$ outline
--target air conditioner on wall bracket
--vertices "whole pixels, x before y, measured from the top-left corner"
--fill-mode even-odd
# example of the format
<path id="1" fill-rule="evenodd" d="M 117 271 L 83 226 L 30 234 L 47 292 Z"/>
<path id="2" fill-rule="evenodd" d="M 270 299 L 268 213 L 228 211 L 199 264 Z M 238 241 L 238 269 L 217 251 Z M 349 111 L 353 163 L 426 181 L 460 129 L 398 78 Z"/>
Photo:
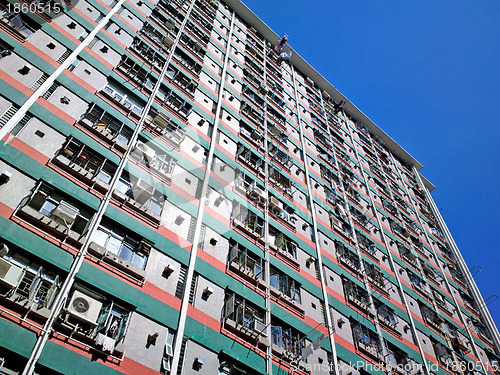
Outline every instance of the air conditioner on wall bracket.
<path id="1" fill-rule="evenodd" d="M 102 307 L 102 303 L 91 297 L 90 297 L 83 293 L 76 290 L 73 293 L 71 300 L 67 309 L 70 315 L 80 320 L 90 324 L 95 325 L 99 316 Z"/>
<path id="2" fill-rule="evenodd" d="M 1 258 L 0 259 L 0 284 L 4 285 L 11 288 L 15 287 L 18 283 L 20 278 L 23 272 L 22 268 L 12 264 Z"/>
<path id="3" fill-rule="evenodd" d="M 52 215 L 57 217 L 63 220 L 68 224 L 72 224 L 76 218 L 79 212 L 78 208 L 75 207 L 64 201 L 61 201 L 57 207 L 56 207 L 52 213 Z"/>

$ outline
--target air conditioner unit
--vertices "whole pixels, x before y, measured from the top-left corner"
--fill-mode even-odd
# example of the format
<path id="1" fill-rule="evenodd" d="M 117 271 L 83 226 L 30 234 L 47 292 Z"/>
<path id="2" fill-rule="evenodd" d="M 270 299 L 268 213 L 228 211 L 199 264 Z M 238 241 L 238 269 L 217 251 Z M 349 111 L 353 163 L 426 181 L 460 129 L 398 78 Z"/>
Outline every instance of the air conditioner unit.
<path id="1" fill-rule="evenodd" d="M 257 332 L 265 335 L 265 333 L 266 325 L 262 322 L 258 320 L 254 320 L 252 324 L 252 329 Z"/>
<path id="2" fill-rule="evenodd" d="M 372 264 L 370 268 L 370 274 L 373 276 L 379 275 L 382 271 L 379 265 L 373 264 Z"/>
<path id="3" fill-rule="evenodd" d="M 81 292 L 75 290 L 73 294 L 67 310 L 72 316 L 87 323 L 94 325 L 96 324 L 102 307 L 102 303 L 86 295 Z"/>
<path id="4" fill-rule="evenodd" d="M 443 358 L 443 359 L 449 356 L 447 349 L 442 345 L 440 344 L 434 346 L 434 350 L 438 358 Z"/>
<path id="5" fill-rule="evenodd" d="M 418 258 L 418 256 L 417 252 L 413 249 L 409 249 L 409 251 L 407 251 L 406 255 L 410 260 L 414 260 Z"/>
<path id="6" fill-rule="evenodd" d="M 76 218 L 79 212 L 78 208 L 75 207 L 64 201 L 61 201 L 57 207 L 56 207 L 52 213 L 52 215 L 57 217 L 63 220 L 68 224 L 72 224 Z"/>
<path id="7" fill-rule="evenodd" d="M 263 190 L 257 187 L 255 187 L 249 191 L 249 195 L 251 199 L 258 200 L 266 200 L 265 194 Z"/>
<path id="8" fill-rule="evenodd" d="M 17 286 L 19 280 L 23 272 L 22 268 L 12 264 L 1 258 L 0 259 L 0 284 L 1 284 L 10 288 Z"/>
<path id="9" fill-rule="evenodd" d="M 257 141 L 260 141 L 262 139 L 262 135 L 256 130 L 254 129 L 251 134 L 251 138 Z"/>
<path id="10" fill-rule="evenodd" d="M 164 24 L 167 29 L 170 30 L 174 30 L 175 28 L 175 20 L 173 18 L 169 18 Z"/>
<path id="11" fill-rule="evenodd" d="M 143 142 L 139 141 L 138 140 L 137 147 L 138 149 L 142 151 L 143 155 L 150 161 L 151 161 L 155 158 L 156 154 L 155 150 L 144 144 Z"/>
<path id="12" fill-rule="evenodd" d="M 276 197 L 272 197 L 271 196 L 269 205 L 271 209 L 278 211 L 282 211 L 283 209 L 283 203 L 279 201 Z"/>
<path id="13" fill-rule="evenodd" d="M 430 267 L 429 267 L 427 263 L 422 263 L 422 268 L 425 272 L 429 273 L 434 274 L 433 269 Z"/>
<path id="14" fill-rule="evenodd" d="M 155 191 L 155 188 L 148 183 L 142 179 L 138 179 L 134 185 L 132 191 L 135 193 L 146 193 L 150 195 L 153 195 Z"/>
<path id="15" fill-rule="evenodd" d="M 408 230 L 405 225 L 403 225 L 401 226 L 402 230 L 402 234 L 403 236 L 408 238 L 408 236 L 409 238 L 411 234 Z"/>
<path id="16" fill-rule="evenodd" d="M 165 46 L 169 48 L 173 46 L 174 42 L 169 36 L 165 36 L 162 41 Z"/>
<path id="17" fill-rule="evenodd" d="M 171 118 L 162 112 L 160 112 L 154 117 L 153 122 L 154 124 L 162 128 L 163 129 L 169 126 L 171 122 Z"/>

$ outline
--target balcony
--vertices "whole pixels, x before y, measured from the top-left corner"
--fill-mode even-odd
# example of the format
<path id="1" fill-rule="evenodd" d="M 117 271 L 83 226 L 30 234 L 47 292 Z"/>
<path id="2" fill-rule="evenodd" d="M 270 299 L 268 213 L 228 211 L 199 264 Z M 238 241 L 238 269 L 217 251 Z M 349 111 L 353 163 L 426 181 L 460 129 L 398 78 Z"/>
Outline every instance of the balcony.
<path id="1" fill-rule="evenodd" d="M 293 201 L 293 195 L 292 195 L 294 187 L 293 182 L 279 169 L 272 165 L 269 165 L 268 171 L 269 173 L 269 182 L 275 189 L 279 191 L 290 200 Z"/>
<path id="2" fill-rule="evenodd" d="M 256 345 L 265 347 L 269 347 L 271 343 L 266 333 L 266 326 L 264 318 L 264 312 L 256 308 L 245 300 L 233 293 L 226 296 L 223 312 L 223 327 L 252 344 L 252 346 Z"/>
<path id="3" fill-rule="evenodd" d="M 412 287 L 427 298 L 430 298 L 430 290 L 428 285 L 423 279 L 412 272 L 408 270 L 408 274 Z"/>
<path id="4" fill-rule="evenodd" d="M 206 18 L 202 16 L 195 10 L 193 10 L 191 19 L 198 25 L 204 29 L 207 34 L 210 34 L 213 28 L 213 23 L 209 22 Z"/>
<path id="5" fill-rule="evenodd" d="M 234 242 L 230 248 L 228 259 L 228 269 L 245 279 L 261 287 L 266 288 L 268 283 L 265 281 L 264 266 L 264 260 L 251 252 L 240 244 Z"/>
<path id="6" fill-rule="evenodd" d="M 236 159 L 256 174 L 258 175 L 263 173 L 263 166 L 264 160 L 260 156 L 255 154 L 249 149 L 242 145 L 240 145 L 237 151 L 236 155 Z"/>
<path id="7" fill-rule="evenodd" d="M 35 227 L 55 238 L 62 244 L 69 244 L 75 247 L 81 247 L 84 243 L 88 225 L 91 219 L 92 215 L 88 210 L 79 206 L 71 200 L 60 194 L 53 187 L 41 182 L 31 195 L 21 204 L 20 208 L 16 211 L 16 215 L 30 223 Z"/>
<path id="8" fill-rule="evenodd" d="M 353 332 L 354 344 L 357 350 L 377 361 L 383 361 L 383 351 L 377 334 L 373 332 L 361 324 L 358 323 L 353 326 L 352 330 Z"/>
<path id="9" fill-rule="evenodd" d="M 255 128 L 253 128 L 245 124 L 244 122 L 240 121 L 240 129 L 239 134 L 241 137 L 245 139 L 249 142 L 254 145 L 255 148 L 264 150 L 263 149 L 263 135 L 261 131 Z"/>
<path id="10" fill-rule="evenodd" d="M 77 178 L 78 182 L 82 182 L 86 185 L 94 188 L 101 193 L 106 193 L 109 189 L 111 180 L 115 173 L 117 167 L 106 159 L 82 143 L 71 137 L 70 138 L 56 156 L 50 162 Z"/>
<path id="11" fill-rule="evenodd" d="M 272 298 L 280 304 L 285 306 L 287 308 L 292 310 L 297 313 L 302 317 L 304 317 L 306 312 L 302 309 L 301 304 L 300 284 L 274 267 L 271 267 L 270 280 L 270 291 Z"/>
<path id="12" fill-rule="evenodd" d="M 185 68 L 187 72 L 191 73 L 194 77 L 198 78 L 202 70 L 202 65 L 197 62 L 190 56 L 179 48 L 174 51 L 173 60 L 181 65 Z"/>
<path id="13" fill-rule="evenodd" d="M 299 368 L 305 369 L 305 364 L 303 361 L 303 350 L 306 346 L 306 342 L 303 338 L 304 334 L 301 333 L 294 328 L 284 324 L 278 320 L 274 319 L 271 325 L 271 329 L 272 353 L 276 356 L 289 363 L 291 362 L 298 363 Z"/>
<path id="14" fill-rule="evenodd" d="M 138 236 L 114 223 L 107 221 L 100 225 L 93 237 L 88 249 L 89 254 L 93 255 L 100 261 L 106 263 L 137 280 L 143 281 L 146 275 L 145 268 L 148 257 L 151 250 L 152 244 L 144 240 Z"/>
<path id="15" fill-rule="evenodd" d="M 254 92 L 251 88 L 247 86 L 243 86 L 242 90 L 243 96 L 247 98 L 258 108 L 264 108 L 265 101 L 264 100 L 261 96 Z"/>
<path id="16" fill-rule="evenodd" d="M 315 128 L 314 135 L 316 140 L 321 144 L 328 150 L 331 151 L 333 147 L 333 144 L 331 140 L 322 132 L 316 129 Z"/>
<path id="17" fill-rule="evenodd" d="M 160 70 L 162 69 L 166 61 L 162 54 L 152 48 L 139 38 L 135 37 L 133 42 L 130 48 L 141 58 L 149 64 L 153 68 Z M 162 45 L 163 45 L 169 48 L 173 45 L 173 41 L 166 35 L 162 40 Z M 154 32 L 149 29 L 140 29 L 152 38 L 155 38 Z"/>
<path id="18" fill-rule="evenodd" d="M 168 77 L 172 83 L 176 85 L 181 91 L 190 97 L 194 98 L 195 91 L 198 86 L 198 81 L 190 78 L 181 70 L 179 70 L 171 64 L 168 71 L 166 77 Z"/>
<path id="19" fill-rule="evenodd" d="M 111 196 L 126 208 L 131 210 L 154 223 L 156 225 L 160 224 L 163 207 L 167 197 L 145 180 L 131 176 L 125 171 L 120 178 Z"/>
<path id="20" fill-rule="evenodd" d="M 441 335 L 445 335 L 444 329 L 443 328 L 443 324 L 445 321 L 441 316 L 434 311 L 428 307 L 422 304 L 420 304 L 420 308 L 422 316 L 422 317 L 426 323 L 427 324 L 437 332 Z"/>
<path id="21" fill-rule="evenodd" d="M 255 240 L 261 240 L 264 235 L 264 220 L 245 208 L 237 203 L 233 209 L 232 218 L 232 222 L 233 226 L 241 230 L 248 236 Z"/>
<path id="22" fill-rule="evenodd" d="M 170 48 L 173 44 L 176 37 L 175 22 L 172 18 L 166 18 L 159 15 L 153 16 L 157 13 L 153 12 L 151 19 L 155 20 L 159 25 L 163 25 L 167 32 L 159 30 L 149 22 L 145 22 L 139 33 L 143 35 L 152 42 L 161 48 Z"/>
<path id="23" fill-rule="evenodd" d="M 353 232 L 351 227 L 349 223 L 343 217 L 333 213 L 330 213 L 329 220 L 330 218 L 330 225 L 333 231 L 338 235 L 348 242 L 353 243 Z"/>
<path id="24" fill-rule="evenodd" d="M 270 249 L 274 251 L 280 258 L 296 270 L 300 270 L 300 265 L 297 259 L 297 249 L 298 245 L 287 237 L 282 232 L 275 229 L 271 227 L 269 231 Z"/>
<path id="25" fill-rule="evenodd" d="M 182 97 L 174 91 L 163 84 L 158 91 L 155 99 L 161 106 L 169 110 L 173 114 L 178 117 L 180 121 L 186 122 L 189 115 L 192 111 L 192 105 L 189 100 L 187 100 Z"/>
<path id="26" fill-rule="evenodd" d="M 189 50 L 195 58 L 202 62 L 206 54 L 206 51 L 202 43 L 194 40 L 189 36 L 187 34 L 183 33 L 181 36 L 180 40 L 180 44 Z"/>
<path id="27" fill-rule="evenodd" d="M 285 226 L 293 232 L 296 232 L 295 223 L 297 219 L 295 215 L 293 209 L 285 205 L 277 198 L 273 196 L 270 196 L 269 203 L 268 208 L 269 206 L 269 214 L 276 220 Z"/>
<path id="28" fill-rule="evenodd" d="M 143 64 L 136 63 L 133 59 L 123 54 L 121 61 L 116 67 L 116 71 L 122 74 L 127 80 L 135 85 L 140 90 L 145 92 L 146 94 L 150 95 L 153 89 L 157 82 L 157 79 L 147 70 L 142 68 Z"/>
<path id="29" fill-rule="evenodd" d="M 355 274 L 359 274 L 361 271 L 361 264 L 359 256 L 337 241 L 336 246 L 336 252 L 337 258 L 341 264 L 345 265 L 348 269 L 352 270 Z"/>
<path id="30" fill-rule="evenodd" d="M 142 102 L 133 95 L 129 93 L 127 89 L 118 84 L 114 82 L 109 82 L 103 90 L 99 91 L 99 94 L 105 99 L 106 99 L 112 103 L 124 114 L 133 118 L 137 120 L 140 119 L 144 106 Z"/>
<path id="31" fill-rule="evenodd" d="M 254 108 L 249 104 L 247 102 L 243 101 L 241 105 L 240 113 L 244 115 L 247 118 L 252 121 L 253 124 L 260 127 L 263 123 L 264 119 L 264 117 L 261 112 L 260 112 Z"/>
<path id="32" fill-rule="evenodd" d="M 289 155 L 283 150 L 278 146 L 270 142 L 269 146 L 268 153 L 271 160 L 275 162 L 286 171 L 289 171 L 290 169 L 293 164 L 293 160 L 291 156 Z"/>
<path id="33" fill-rule="evenodd" d="M 4 11 L 0 20 L 0 27 L 5 30 L 12 35 L 17 39 L 21 41 L 25 41 L 34 33 L 39 29 L 40 29 L 40 25 L 31 19 L 26 15 L 18 13 L 10 13 L 6 10 L 4 14 Z"/>
<path id="34" fill-rule="evenodd" d="M 146 144 L 139 140 L 131 154 L 132 158 L 138 162 L 143 168 L 157 176 L 167 184 L 171 184 L 171 179 L 174 169 L 177 164 L 176 160 L 169 155 L 153 147 Z"/>
<path id="35" fill-rule="evenodd" d="M 179 147 L 184 140 L 186 136 L 186 130 L 179 125 L 174 121 L 168 115 L 163 112 L 158 112 L 154 110 L 151 110 L 145 122 L 146 126 L 155 134 L 161 135 L 159 138 L 163 140 L 170 145 L 179 150 Z"/>
<path id="36" fill-rule="evenodd" d="M 402 334 L 397 330 L 398 318 L 396 314 L 393 310 L 382 303 L 380 303 L 376 306 L 377 316 L 381 324 L 382 324 L 387 328 L 394 333 L 399 336 Z"/>
<path id="37" fill-rule="evenodd" d="M 377 288 L 380 293 L 387 295 L 390 294 L 386 290 L 387 284 L 391 285 L 390 284 L 389 280 L 386 278 L 379 265 L 375 264 L 371 264 L 365 261 L 365 270 L 367 274 L 368 279 L 373 286 Z"/>
<path id="38" fill-rule="evenodd" d="M 386 359 L 386 365 L 385 367 L 388 372 L 397 375 L 417 375 L 421 373 L 422 365 L 416 362 L 405 352 L 399 348 L 387 342 L 386 344 L 388 353 Z"/>
<path id="39" fill-rule="evenodd" d="M 50 267 L 41 266 L 38 260 L 31 259 L 33 255 L 23 254 L 8 249 L 5 253 L 6 245 L 2 243 L 5 254 L 0 257 L 0 299 L 4 301 L 4 306 L 22 314 L 25 318 L 29 313 L 32 318 L 42 321 L 49 317 L 52 308 L 53 302 L 61 286 L 60 276 L 50 270 Z"/>
<path id="40" fill-rule="evenodd" d="M 107 112 L 102 109 L 95 104 L 91 104 L 86 112 L 79 121 L 80 125 L 89 130 L 101 140 L 113 148 L 122 153 L 126 152 L 128 150 L 133 131 L 115 118 Z"/>
<path id="41" fill-rule="evenodd" d="M 78 288 L 73 291 L 65 307 L 61 312 L 56 326 L 56 330 L 66 336 L 68 341 L 71 343 L 75 342 L 96 350 L 107 356 L 110 356 L 118 360 L 122 358 L 125 350 L 125 347 L 123 343 L 126 332 L 127 323 L 129 319 L 131 312 L 121 307 L 113 301 L 109 300 L 102 296 L 83 288 Z"/>

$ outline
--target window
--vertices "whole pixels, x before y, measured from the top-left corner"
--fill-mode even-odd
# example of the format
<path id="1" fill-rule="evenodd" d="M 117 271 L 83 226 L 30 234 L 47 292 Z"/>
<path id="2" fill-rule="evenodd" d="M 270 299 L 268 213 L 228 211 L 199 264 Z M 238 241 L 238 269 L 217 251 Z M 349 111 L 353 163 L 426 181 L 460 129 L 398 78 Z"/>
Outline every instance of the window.
<path id="1" fill-rule="evenodd" d="M 257 279 L 265 280 L 265 276 L 263 264 L 263 259 L 254 254 L 242 245 L 237 243 L 238 242 L 234 242 L 230 245 L 229 258 L 229 267 L 235 265 L 239 271 L 246 275 L 250 275 L 252 278 Z"/>
<path id="2" fill-rule="evenodd" d="M 87 146 L 81 142 L 72 137 L 71 136 L 53 161 L 55 163 L 59 163 L 61 167 L 70 167 L 72 171 L 73 171 L 81 175 L 86 178 L 82 181 L 89 180 L 94 181 L 99 180 L 105 184 L 109 184 L 116 170 L 116 166 Z M 76 170 L 73 166 L 81 168 Z"/>
<path id="3" fill-rule="evenodd" d="M 121 192 L 128 200 L 137 203 L 130 206 L 142 212 L 149 218 L 157 222 L 161 221 L 161 216 L 166 199 L 165 195 L 155 188 L 145 180 L 137 178 L 124 171 L 121 176 L 117 184 L 115 191 Z M 116 198 L 118 194 L 115 193 Z"/>
<path id="4" fill-rule="evenodd" d="M 361 267 L 360 259 L 358 255 L 352 251 L 340 242 L 336 240 L 335 244 L 337 256 L 340 262 L 357 272 L 359 272 Z"/>
<path id="5" fill-rule="evenodd" d="M 42 308 L 51 309 L 54 299 L 59 291 L 61 284 L 59 275 L 40 265 L 39 262 L 29 258 L 20 253 L 12 250 L 13 246 L 9 245 L 10 250 L 4 257 L 0 257 L 0 268 L 9 272 L 0 278 L 3 281 L 2 286 L 10 289 L 15 301 L 27 308 L 29 308 L 35 312 Z"/>
<path id="6" fill-rule="evenodd" d="M 418 368 L 418 364 L 414 361 L 403 351 L 392 344 L 387 342 L 387 360 L 395 369 L 400 369 L 406 373 L 409 373 L 416 370 Z"/>
<path id="7" fill-rule="evenodd" d="M 114 301 L 78 285 L 72 292 L 66 307 L 61 313 L 61 329 L 65 331 L 70 328 L 72 337 L 78 340 L 78 336 L 83 336 L 93 338 L 95 347 L 102 352 L 110 354 L 123 355 L 123 350 L 118 345 L 122 343 L 125 335 L 130 315 L 130 311 Z"/>
<path id="8" fill-rule="evenodd" d="M 99 226 L 92 240 L 96 244 L 125 260 L 133 264 L 139 268 L 144 270 L 149 253 L 150 245 L 144 242 L 130 236 L 123 231 L 118 230 L 115 225 L 106 224 Z"/>
<path id="9" fill-rule="evenodd" d="M 361 249 L 362 250 L 372 255 L 376 255 L 376 249 L 374 241 L 370 239 L 364 234 L 359 231 L 356 231 L 356 235 L 358 242 L 359 245 Z M 366 220 L 366 217 L 363 218 Z"/>
<path id="10" fill-rule="evenodd" d="M 111 138 L 114 142 L 120 142 L 126 145 L 128 145 L 132 136 L 132 130 L 119 121 L 113 116 L 96 105 L 91 103 L 86 113 L 80 118 L 80 123 L 93 129 L 103 135 L 105 142 Z"/>
<path id="11" fill-rule="evenodd" d="M 10 13 L 6 10 L 1 10 L 0 14 L 5 23 L 17 33 L 25 40 L 29 38 L 34 32 L 40 28 L 39 24 L 29 18 L 29 17 L 19 13 L 14 12 Z"/>
<path id="12" fill-rule="evenodd" d="M 270 272 L 270 285 L 278 291 L 282 293 L 285 297 L 293 302 L 301 303 L 300 284 L 290 277 L 277 269 L 275 267 L 271 267 Z"/>
<path id="13" fill-rule="evenodd" d="M 302 351 L 306 345 L 305 339 L 305 335 L 293 328 L 274 318 L 271 324 L 271 333 L 272 343 L 277 346 L 283 348 L 287 352 L 288 356 L 294 359 L 300 359 L 302 356 Z"/>
<path id="14" fill-rule="evenodd" d="M 121 60 L 117 67 L 117 68 L 137 84 L 141 86 L 144 86 L 150 89 L 158 82 L 154 77 L 149 74 L 149 72 L 141 67 L 142 64 L 137 63 L 129 57 L 123 55 Z"/>
<path id="15" fill-rule="evenodd" d="M 255 307 L 244 299 L 238 296 L 234 292 L 229 292 L 226 296 L 224 307 L 224 324 L 226 328 L 240 331 L 246 335 L 253 337 L 256 335 L 265 336 L 265 331 L 266 327 L 264 315 L 264 311 Z"/>
<path id="16" fill-rule="evenodd" d="M 135 37 L 131 47 L 145 60 L 157 67 L 161 69 L 165 63 L 165 59 L 158 52 L 143 41 L 139 37 Z M 147 35 L 151 34 L 153 32 L 150 27 L 146 29 L 144 28 L 140 31 L 144 30 Z M 162 38 L 162 44 L 165 39 L 166 38 Z"/>
<path id="17" fill-rule="evenodd" d="M 57 235 L 61 235 L 70 240 L 76 241 L 81 245 L 81 238 L 86 232 L 88 224 L 92 215 L 85 208 L 77 206 L 72 200 L 67 197 L 62 195 L 55 189 L 44 182 L 40 182 L 28 199 L 26 205 L 20 208 L 17 215 L 27 217 L 31 220 L 35 220 L 39 224 L 47 227 L 47 230 Z M 52 222 L 59 225 L 51 225 Z"/>
<path id="18" fill-rule="evenodd" d="M 108 82 L 104 88 L 103 91 L 117 102 L 139 115 L 141 115 L 144 108 L 144 105 L 137 99 L 132 95 L 128 95 L 125 88 L 119 87 L 116 83 Z"/>
<path id="19" fill-rule="evenodd" d="M 397 329 L 398 318 L 394 310 L 386 305 L 382 302 L 374 298 L 374 302 L 378 317 L 381 322 L 387 326 L 388 326 L 393 329 Z"/>
<path id="20" fill-rule="evenodd" d="M 344 290 L 347 300 L 352 304 L 363 310 L 368 311 L 369 307 L 369 301 L 368 292 L 360 286 L 356 284 L 352 281 L 347 279 L 343 279 Z"/>
<path id="21" fill-rule="evenodd" d="M 294 258 L 292 259 L 297 259 L 297 244 L 291 240 L 281 232 L 279 232 L 274 229 L 273 230 L 275 238 L 275 246 L 277 247 L 278 251 L 289 257 Z"/>
<path id="22" fill-rule="evenodd" d="M 161 150 L 151 147 L 139 140 L 132 154 L 132 156 L 142 164 L 149 168 L 154 169 L 169 180 L 177 163 L 170 155 Z"/>
<path id="23" fill-rule="evenodd" d="M 245 207 L 238 203 L 235 203 L 232 214 L 233 225 L 242 229 L 246 231 L 253 237 L 262 237 L 264 234 L 264 219 L 256 214 L 250 211 Z"/>
<path id="24" fill-rule="evenodd" d="M 408 271 L 408 275 L 411 283 L 414 288 L 415 288 L 425 295 L 429 294 L 428 293 L 428 286 L 426 282 L 419 276 L 410 271 Z"/>
<path id="25" fill-rule="evenodd" d="M 357 323 L 352 326 L 352 330 L 354 338 L 354 343 L 357 350 L 362 351 L 371 356 L 377 358 L 381 358 L 382 354 L 382 349 L 378 335 L 374 332 L 369 329 L 365 326 L 361 324 Z"/>
<path id="26" fill-rule="evenodd" d="M 166 338 L 164 352 L 162 362 L 162 369 L 161 373 L 167 375 L 171 374 L 171 362 L 173 358 L 173 346 L 175 337 L 175 333 L 171 330 L 169 329 L 167 333 Z"/>

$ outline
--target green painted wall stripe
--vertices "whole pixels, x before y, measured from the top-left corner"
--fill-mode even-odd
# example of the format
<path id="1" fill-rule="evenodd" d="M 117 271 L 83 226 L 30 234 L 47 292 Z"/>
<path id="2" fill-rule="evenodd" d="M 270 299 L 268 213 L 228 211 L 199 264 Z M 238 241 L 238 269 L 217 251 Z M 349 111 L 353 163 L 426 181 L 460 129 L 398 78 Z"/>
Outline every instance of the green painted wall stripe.
<path id="1" fill-rule="evenodd" d="M 69 253 L 54 245 L 31 232 L 4 218 L 0 217 L 1 234 L 3 238 L 22 248 L 38 257 L 42 260 L 56 267 L 68 272 L 73 261 L 73 256 Z"/>

